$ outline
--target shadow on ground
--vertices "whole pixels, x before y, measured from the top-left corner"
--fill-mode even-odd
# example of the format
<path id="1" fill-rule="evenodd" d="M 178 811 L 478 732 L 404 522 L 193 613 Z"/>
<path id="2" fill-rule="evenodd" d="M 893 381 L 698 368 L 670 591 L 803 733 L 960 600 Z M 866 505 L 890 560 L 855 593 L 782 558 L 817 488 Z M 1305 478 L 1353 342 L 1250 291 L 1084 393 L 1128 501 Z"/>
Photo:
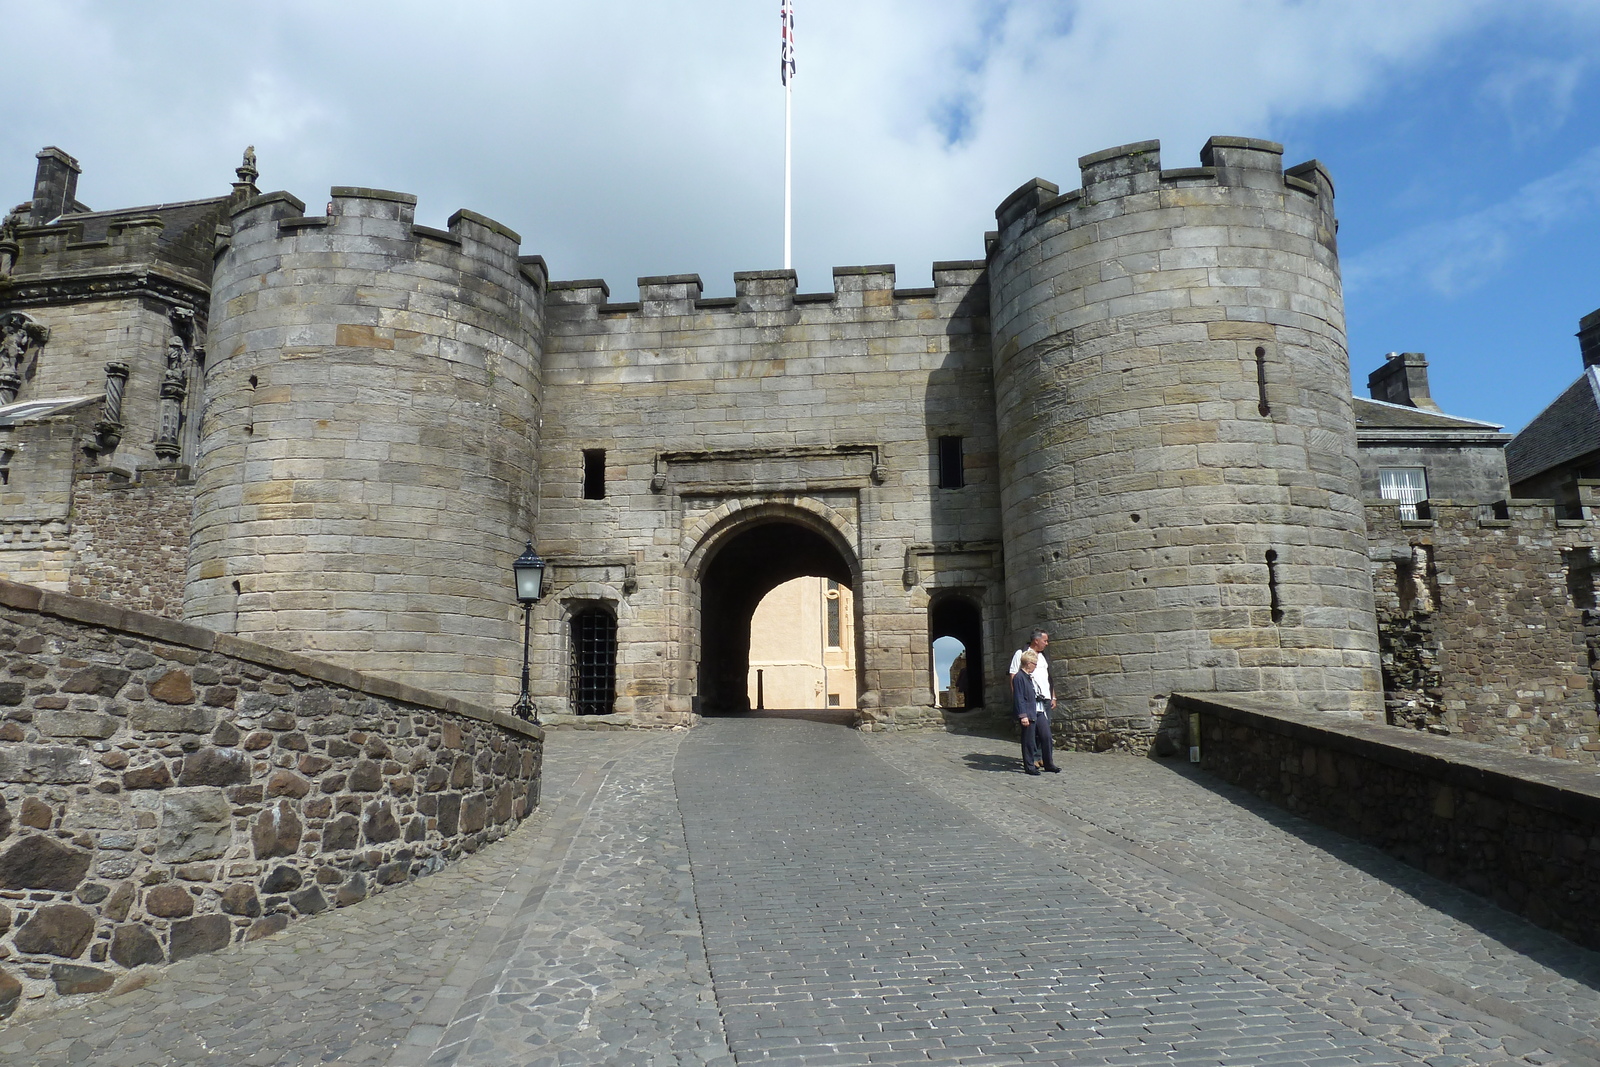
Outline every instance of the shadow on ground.
<path id="1" fill-rule="evenodd" d="M 965 764 L 969 769 L 983 771 L 994 771 L 1016 773 L 1023 773 L 1021 756 L 1005 756 L 989 753 L 973 752 L 962 757 Z"/>
<path id="2" fill-rule="evenodd" d="M 1438 878 L 1370 844 L 1318 824 L 1286 810 L 1189 763 L 1175 760 L 1152 760 L 1164 769 L 1187 779 L 1312 846 L 1408 894 L 1425 905 L 1447 915 L 1576 982 L 1600 991 L 1600 953 L 1588 950 L 1468 890 Z"/>

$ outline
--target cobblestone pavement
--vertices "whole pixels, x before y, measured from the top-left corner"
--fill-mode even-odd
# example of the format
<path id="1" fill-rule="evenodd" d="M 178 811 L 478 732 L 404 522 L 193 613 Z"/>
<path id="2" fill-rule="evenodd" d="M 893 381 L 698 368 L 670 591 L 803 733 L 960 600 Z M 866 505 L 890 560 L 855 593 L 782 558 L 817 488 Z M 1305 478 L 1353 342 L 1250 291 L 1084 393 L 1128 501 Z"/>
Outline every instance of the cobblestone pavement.
<path id="1" fill-rule="evenodd" d="M 1600 1063 L 1600 959 L 1360 846 L 1291 819 L 1178 763 L 1062 753 L 1065 774 L 1024 777 L 1010 743 L 937 732 L 869 736 L 813 721 L 712 720 L 687 733 L 553 733 L 547 751 L 544 808 L 509 837 L 437 875 L 300 923 L 279 936 L 160 969 L 147 987 L 0 1027 L 0 1064 L 434 1065 L 1011 1063 L 1560 1065 Z"/>

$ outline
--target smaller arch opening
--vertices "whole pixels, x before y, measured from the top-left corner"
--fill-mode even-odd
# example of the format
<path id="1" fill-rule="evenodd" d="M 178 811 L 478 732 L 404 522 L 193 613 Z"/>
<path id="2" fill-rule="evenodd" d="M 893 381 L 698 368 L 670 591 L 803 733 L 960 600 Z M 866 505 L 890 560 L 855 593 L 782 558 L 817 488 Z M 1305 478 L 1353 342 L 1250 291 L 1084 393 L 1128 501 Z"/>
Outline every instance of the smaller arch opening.
<path id="1" fill-rule="evenodd" d="M 965 710 L 982 707 L 984 703 L 984 672 L 981 612 L 977 604 L 966 596 L 952 595 L 937 599 L 930 607 L 930 639 L 933 676 L 934 704 L 952 710 Z"/>
<path id="2" fill-rule="evenodd" d="M 610 715 L 614 709 L 616 680 L 617 625 L 614 615 L 603 605 L 588 605 L 574 612 L 569 623 L 569 697 L 574 713 L 581 715 Z"/>

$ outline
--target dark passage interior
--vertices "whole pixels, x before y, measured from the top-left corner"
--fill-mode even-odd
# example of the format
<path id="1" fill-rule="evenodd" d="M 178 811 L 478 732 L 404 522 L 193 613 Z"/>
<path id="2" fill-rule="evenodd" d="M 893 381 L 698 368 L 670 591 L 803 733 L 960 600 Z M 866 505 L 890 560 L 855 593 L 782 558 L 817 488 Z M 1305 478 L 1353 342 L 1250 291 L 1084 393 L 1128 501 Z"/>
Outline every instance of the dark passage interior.
<path id="1" fill-rule="evenodd" d="M 702 578 L 702 648 L 698 679 L 700 711 L 705 714 L 749 712 L 748 679 L 752 616 L 765 595 L 780 584 L 802 576 L 816 576 L 831 579 L 853 590 L 853 577 L 843 555 L 822 535 L 797 523 L 775 520 L 753 525 L 727 539 L 707 562 Z"/>

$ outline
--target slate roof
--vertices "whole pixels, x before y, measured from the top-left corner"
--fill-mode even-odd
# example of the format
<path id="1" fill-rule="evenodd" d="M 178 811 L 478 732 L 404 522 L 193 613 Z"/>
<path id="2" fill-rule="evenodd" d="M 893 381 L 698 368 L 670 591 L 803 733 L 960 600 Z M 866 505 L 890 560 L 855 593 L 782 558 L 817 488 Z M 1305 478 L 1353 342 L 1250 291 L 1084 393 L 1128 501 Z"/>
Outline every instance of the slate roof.
<path id="1" fill-rule="evenodd" d="M 1499 424 L 1464 418 L 1404 405 L 1357 396 L 1353 398 L 1358 433 L 1362 430 L 1390 430 L 1395 429 L 1467 432 L 1497 432 L 1503 427 Z"/>
<path id="2" fill-rule="evenodd" d="M 1516 483 L 1600 449 L 1600 368 L 1588 367 L 1581 376 L 1515 436 L 1506 449 L 1508 467 L 1512 482 Z"/>

